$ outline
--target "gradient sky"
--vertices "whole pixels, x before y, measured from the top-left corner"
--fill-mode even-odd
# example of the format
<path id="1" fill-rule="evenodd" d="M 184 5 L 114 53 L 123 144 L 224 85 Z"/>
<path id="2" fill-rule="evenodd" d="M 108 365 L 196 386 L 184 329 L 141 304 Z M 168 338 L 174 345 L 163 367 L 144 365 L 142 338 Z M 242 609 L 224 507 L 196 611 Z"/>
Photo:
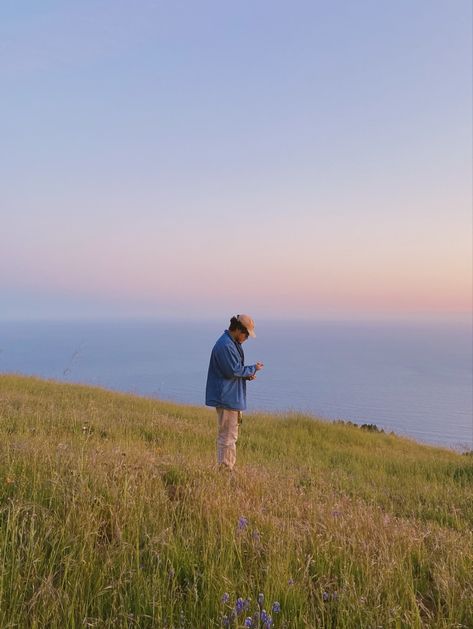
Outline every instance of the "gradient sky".
<path id="1" fill-rule="evenodd" d="M 3 0 L 0 7 L 1 150 L 0 155 L 0 318 L 120 316 L 223 316 L 244 311 L 263 317 L 451 316 L 472 313 L 472 5 L 470 0 L 368 0 L 199 2 L 131 0 L 32 1 Z"/>

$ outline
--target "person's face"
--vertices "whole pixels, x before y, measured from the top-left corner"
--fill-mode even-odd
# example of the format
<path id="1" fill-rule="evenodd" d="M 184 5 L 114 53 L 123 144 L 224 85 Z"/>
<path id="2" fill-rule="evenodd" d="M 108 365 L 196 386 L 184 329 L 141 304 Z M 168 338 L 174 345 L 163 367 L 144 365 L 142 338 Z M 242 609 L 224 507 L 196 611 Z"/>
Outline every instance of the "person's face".
<path id="1" fill-rule="evenodd" d="M 248 339 L 249 335 L 248 331 L 245 330 L 245 331 L 239 329 L 238 331 L 237 329 L 237 339 L 236 339 L 240 344 L 244 342 Z"/>

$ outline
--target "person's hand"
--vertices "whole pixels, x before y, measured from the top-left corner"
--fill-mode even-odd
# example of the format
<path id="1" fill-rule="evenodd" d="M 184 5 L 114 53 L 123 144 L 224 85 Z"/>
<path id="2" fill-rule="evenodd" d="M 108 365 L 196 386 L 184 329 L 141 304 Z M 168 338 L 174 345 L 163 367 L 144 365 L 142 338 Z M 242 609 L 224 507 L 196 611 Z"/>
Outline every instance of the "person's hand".
<path id="1" fill-rule="evenodd" d="M 257 362 L 256 365 L 256 371 L 257 371 L 261 370 L 264 366 L 264 364 L 260 362 Z"/>
<path id="2" fill-rule="evenodd" d="M 254 374 L 252 375 L 247 377 L 246 379 L 250 381 L 253 380 L 257 379 L 256 378 L 256 375 Z"/>

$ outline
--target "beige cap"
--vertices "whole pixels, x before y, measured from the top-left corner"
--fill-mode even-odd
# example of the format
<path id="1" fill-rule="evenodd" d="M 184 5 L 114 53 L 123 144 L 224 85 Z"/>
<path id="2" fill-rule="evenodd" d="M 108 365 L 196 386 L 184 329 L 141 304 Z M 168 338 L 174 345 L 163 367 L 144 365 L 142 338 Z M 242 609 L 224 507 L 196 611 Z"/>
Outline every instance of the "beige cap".
<path id="1" fill-rule="evenodd" d="M 247 330 L 249 334 L 252 338 L 256 338 L 256 335 L 254 331 L 255 326 L 254 321 L 249 315 L 245 314 L 239 314 L 236 318 Z"/>

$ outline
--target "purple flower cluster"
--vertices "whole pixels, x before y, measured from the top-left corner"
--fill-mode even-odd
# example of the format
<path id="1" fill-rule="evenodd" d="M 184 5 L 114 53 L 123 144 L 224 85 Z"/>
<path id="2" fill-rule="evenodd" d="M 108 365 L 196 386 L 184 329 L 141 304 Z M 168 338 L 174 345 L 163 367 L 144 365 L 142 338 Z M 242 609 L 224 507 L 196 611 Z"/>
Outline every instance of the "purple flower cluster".
<path id="1" fill-rule="evenodd" d="M 269 629 L 271 628 L 273 624 L 273 620 L 271 616 L 263 609 L 261 612 L 260 617 L 262 625 L 264 629 Z"/>
<path id="2" fill-rule="evenodd" d="M 238 521 L 237 528 L 238 531 L 242 531 L 246 529 L 248 525 L 248 519 L 244 516 L 240 516 Z"/>
<path id="3" fill-rule="evenodd" d="M 256 629 L 272 629 L 274 622 L 272 617 L 263 607 L 265 597 L 263 593 L 259 593 L 257 598 L 258 610 L 251 616 L 246 616 L 244 623 L 244 627 Z M 247 598 L 238 597 L 236 601 L 233 609 L 222 617 L 222 627 L 233 627 L 239 616 L 250 611 L 251 603 L 251 599 Z M 277 614 L 281 612 L 281 606 L 278 601 L 274 601 L 271 608 L 272 614 Z M 221 601 L 223 605 L 229 605 L 230 597 L 227 591 L 221 596 Z"/>
<path id="4" fill-rule="evenodd" d="M 250 606 L 250 599 L 244 599 L 240 597 L 239 597 L 236 602 L 235 609 L 236 614 L 239 615 L 244 612 L 248 610 Z"/>

